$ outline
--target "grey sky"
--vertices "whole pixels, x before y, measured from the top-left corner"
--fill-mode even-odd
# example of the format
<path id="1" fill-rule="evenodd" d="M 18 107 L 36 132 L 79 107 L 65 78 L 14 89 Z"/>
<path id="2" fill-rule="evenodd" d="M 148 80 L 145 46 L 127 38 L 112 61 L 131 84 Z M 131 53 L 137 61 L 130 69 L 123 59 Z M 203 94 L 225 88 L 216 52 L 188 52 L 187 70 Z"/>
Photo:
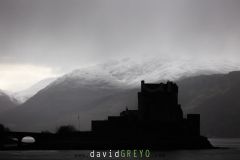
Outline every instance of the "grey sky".
<path id="1" fill-rule="evenodd" d="M 240 0 L 133 0 L 0 0 L 0 63 L 10 65 L 31 65 L 51 68 L 53 73 L 70 71 L 71 69 L 117 58 L 126 57 L 141 59 L 147 56 L 159 56 L 169 54 L 173 56 L 210 56 L 220 56 L 234 59 L 239 58 L 240 36 Z"/>

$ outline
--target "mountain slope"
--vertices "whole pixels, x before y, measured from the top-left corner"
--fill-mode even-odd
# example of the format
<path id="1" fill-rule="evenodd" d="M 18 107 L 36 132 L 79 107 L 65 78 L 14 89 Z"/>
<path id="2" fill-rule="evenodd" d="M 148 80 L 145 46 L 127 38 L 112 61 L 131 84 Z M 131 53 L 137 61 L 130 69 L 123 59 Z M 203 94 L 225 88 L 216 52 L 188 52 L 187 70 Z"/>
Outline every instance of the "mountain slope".
<path id="1" fill-rule="evenodd" d="M 6 94 L 2 91 L 0 91 L 0 113 L 2 113 L 8 110 L 10 110 L 14 108 L 18 105 L 18 103 L 16 99 L 12 98 Z"/>
<path id="2" fill-rule="evenodd" d="M 240 130 L 239 126 L 240 120 L 240 100 L 239 102 L 240 94 L 240 72 L 231 72 L 230 74 L 224 75 L 199 76 L 197 77 L 189 78 L 179 82 L 180 90 L 180 100 L 185 108 L 187 112 L 197 113 L 201 113 L 202 132 L 212 137 L 240 137 Z"/>
<path id="3" fill-rule="evenodd" d="M 48 79 L 44 79 L 38 82 L 32 86 L 25 90 L 10 94 L 12 95 L 12 97 L 16 98 L 19 102 L 23 103 L 34 95 L 39 91 L 47 86 L 51 83 L 57 79 L 55 78 L 46 78 Z"/>
<path id="4" fill-rule="evenodd" d="M 70 123 L 71 124 L 79 124 L 77 117 L 79 113 L 81 124 L 81 129 L 90 129 L 89 126 L 91 119 L 101 119 L 106 118 L 106 116 L 110 114 L 119 113 L 120 110 L 116 108 L 126 105 L 126 101 L 131 101 L 137 99 L 130 96 L 132 92 L 126 91 L 122 89 L 115 87 L 106 87 L 106 83 L 95 83 L 92 87 L 86 86 L 79 86 L 77 81 L 74 79 L 68 79 L 61 82 L 61 83 L 57 81 L 51 85 L 40 91 L 38 93 L 16 109 L 9 111 L 4 113 L 4 115 L 0 115 L 0 122 L 4 123 L 7 127 L 13 128 L 20 131 L 39 131 L 47 129 L 54 129 L 61 125 Z"/>

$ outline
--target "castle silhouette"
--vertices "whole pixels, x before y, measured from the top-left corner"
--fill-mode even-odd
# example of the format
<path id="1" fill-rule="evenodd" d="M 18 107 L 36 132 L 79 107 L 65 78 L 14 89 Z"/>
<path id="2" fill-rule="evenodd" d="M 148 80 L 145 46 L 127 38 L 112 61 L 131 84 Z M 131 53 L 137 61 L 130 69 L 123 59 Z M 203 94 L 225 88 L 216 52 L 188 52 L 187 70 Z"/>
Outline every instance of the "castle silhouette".
<path id="1" fill-rule="evenodd" d="M 12 132 L 2 133 L 2 139 L 6 141 L 14 137 L 18 139 L 18 143 L 16 147 L 4 147 L 4 144 L 0 145 L 0 149 L 78 149 L 90 150 L 95 149 L 157 149 L 155 150 L 164 149 L 194 149 L 213 148 L 212 146 L 206 137 L 200 135 L 200 114 L 187 114 L 187 118 L 183 118 L 183 112 L 179 103 L 178 105 L 178 86 L 174 83 L 169 81 L 166 84 L 162 83 L 158 84 L 146 83 L 142 80 L 141 85 L 141 90 L 138 94 L 138 110 L 129 110 L 128 108 L 120 113 L 120 116 L 109 116 L 107 120 L 92 120 L 92 131 L 85 131 L 71 132 L 62 134 L 19 132 Z M 36 139 L 36 142 L 30 145 L 23 145 L 21 142 L 22 137 L 27 136 L 25 135 L 32 136 Z"/>
<path id="2" fill-rule="evenodd" d="M 138 110 L 129 110 L 128 108 L 120 113 L 120 116 L 109 116 L 107 120 L 96 120 L 92 121 L 92 133 L 99 138 L 95 145 L 100 145 L 106 144 L 106 146 L 116 147 L 125 147 L 136 148 L 147 147 L 155 149 L 184 148 L 207 148 L 212 146 L 207 139 L 207 138 L 200 135 L 200 114 L 187 114 L 187 118 L 183 118 L 183 112 L 179 103 L 178 105 L 178 87 L 175 83 L 168 81 L 166 84 L 162 83 L 158 84 L 146 83 L 141 80 L 141 90 L 138 94 Z"/>

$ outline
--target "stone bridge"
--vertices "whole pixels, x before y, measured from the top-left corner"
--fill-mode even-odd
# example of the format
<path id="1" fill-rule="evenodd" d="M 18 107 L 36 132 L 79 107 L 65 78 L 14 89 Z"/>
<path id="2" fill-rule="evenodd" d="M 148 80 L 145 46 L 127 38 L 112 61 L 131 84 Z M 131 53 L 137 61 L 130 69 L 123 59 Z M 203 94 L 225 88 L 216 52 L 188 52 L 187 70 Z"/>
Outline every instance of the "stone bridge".
<path id="1" fill-rule="evenodd" d="M 22 145 L 22 141 L 24 137 L 32 137 L 35 141 L 36 142 L 45 137 L 46 137 L 46 134 L 42 133 L 32 132 L 7 132 L 9 133 L 5 133 L 5 137 L 12 140 L 17 141 L 15 142 L 19 145 L 17 146 L 21 146 Z"/>

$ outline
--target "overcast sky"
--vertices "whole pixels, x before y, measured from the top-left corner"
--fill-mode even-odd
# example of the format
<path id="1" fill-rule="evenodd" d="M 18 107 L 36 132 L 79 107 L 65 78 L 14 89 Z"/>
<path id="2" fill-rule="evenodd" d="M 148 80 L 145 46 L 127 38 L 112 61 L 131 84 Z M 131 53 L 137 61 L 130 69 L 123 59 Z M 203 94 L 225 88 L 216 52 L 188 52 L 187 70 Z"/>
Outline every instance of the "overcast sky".
<path id="1" fill-rule="evenodd" d="M 239 58 L 240 38 L 240 0 L 130 0 L 0 0 L 0 88 L 3 89 L 14 91 L 23 89 L 41 79 L 65 73 L 73 69 L 124 57 L 140 59 L 146 56 L 163 56 L 167 54 L 174 56 L 205 56 L 203 57 L 213 56 L 234 59 Z M 23 81 L 20 76 L 25 77 Z"/>

